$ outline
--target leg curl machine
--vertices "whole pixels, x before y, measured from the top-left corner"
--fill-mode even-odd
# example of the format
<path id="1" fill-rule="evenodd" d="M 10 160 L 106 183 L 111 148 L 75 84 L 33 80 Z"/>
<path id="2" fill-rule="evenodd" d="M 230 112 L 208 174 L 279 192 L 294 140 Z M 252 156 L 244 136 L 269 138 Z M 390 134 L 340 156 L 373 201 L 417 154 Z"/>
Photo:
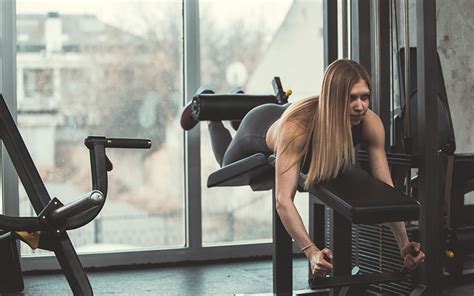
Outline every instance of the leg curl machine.
<path id="1" fill-rule="evenodd" d="M 151 147 L 151 141 L 146 139 L 130 139 L 95 137 L 87 137 L 84 142 L 90 153 L 92 176 L 92 191 L 72 202 L 64 205 L 56 198 L 51 198 L 37 170 L 25 144 L 3 98 L 0 93 L 0 136 L 10 157 L 32 205 L 38 217 L 15 217 L 0 215 L 0 293 L 14 293 L 23 291 L 24 287 L 16 239 L 22 240 L 33 248 L 38 248 L 54 252 L 74 295 L 92 295 L 93 291 L 84 269 L 68 236 L 67 230 L 79 228 L 93 220 L 99 213 L 103 207 L 107 196 L 107 172 L 111 171 L 113 167 L 105 152 L 105 148 L 118 148 L 147 149 Z"/>
<path id="2" fill-rule="evenodd" d="M 361 168 L 355 166 L 347 173 L 339 176 L 334 180 L 313 185 L 309 190 L 311 197 L 317 199 L 320 207 L 326 206 L 332 208 L 334 215 L 333 231 L 334 271 L 334 276 L 327 278 L 310 278 L 309 283 L 312 290 L 306 290 L 300 294 L 316 294 L 324 289 L 332 288 L 335 295 L 363 295 L 370 284 L 400 281 L 406 277 L 407 271 L 398 271 L 359 275 L 351 275 L 351 223 L 360 224 L 373 224 L 397 221 L 417 220 L 419 215 L 419 205 L 417 201 L 398 192 L 391 187 L 372 177 Z M 236 186 L 250 186 L 254 191 L 272 189 L 273 201 L 273 294 L 288 294 L 295 293 L 292 286 L 292 241 L 282 224 L 275 207 L 274 176 L 275 156 L 257 153 L 248 157 L 226 166 L 212 173 L 208 178 L 207 187 Z M 232 113 L 233 108 L 223 104 L 193 107 L 195 120 L 239 120 L 252 108 L 257 105 L 247 103 L 244 95 L 240 94 L 238 99 L 231 102 L 232 107 L 238 105 L 243 109 L 247 106 L 254 106 L 246 109 L 242 116 L 237 119 L 234 113 L 227 117 L 227 112 Z M 298 190 L 302 192 L 305 175 L 301 174 Z M 422 287 L 417 288 L 411 295 L 419 295 L 424 291 Z M 198 94 L 192 100 L 197 106 L 202 95 Z M 274 184 L 269 188 L 262 188 L 261 184 Z M 207 116 L 199 116 L 205 110 Z M 275 100 L 274 103 L 285 103 L 286 98 L 284 102 Z M 321 225 L 316 225 L 315 228 L 321 229 Z M 261 103 L 268 103 L 265 99 Z M 252 95 L 251 100 L 256 98 Z"/>
<path id="3" fill-rule="evenodd" d="M 402 281 L 408 272 L 402 271 L 357 275 L 351 275 L 351 223 L 358 224 L 378 224 L 387 222 L 417 220 L 419 213 L 419 205 L 417 201 L 398 192 L 384 183 L 372 177 L 361 168 L 355 166 L 347 173 L 339 176 L 333 180 L 311 186 L 309 190 L 310 196 L 317 199 L 333 210 L 334 216 L 333 228 L 334 276 L 327 278 L 311 278 L 309 284 L 314 293 L 329 288 L 339 288 L 337 295 L 363 295 L 370 284 Z M 275 159 L 274 155 L 265 155 L 260 152 L 224 167 L 211 174 L 207 183 L 208 187 L 237 186 L 250 186 L 255 189 L 262 180 L 273 178 Z M 292 240 L 282 224 L 275 207 L 275 193 L 272 187 L 273 209 L 273 240 L 274 244 L 273 261 L 273 292 L 277 294 L 289 294 L 294 293 L 292 286 Z M 303 191 L 304 175 L 299 180 L 299 191 Z M 413 295 L 420 295 L 414 291 Z"/>

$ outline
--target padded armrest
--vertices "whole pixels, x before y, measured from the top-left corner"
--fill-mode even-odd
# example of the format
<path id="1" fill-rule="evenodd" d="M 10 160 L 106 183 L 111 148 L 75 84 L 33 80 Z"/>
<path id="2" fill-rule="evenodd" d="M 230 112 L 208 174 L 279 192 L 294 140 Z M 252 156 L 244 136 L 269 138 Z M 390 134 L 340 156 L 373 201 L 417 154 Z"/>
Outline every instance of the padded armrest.
<path id="1" fill-rule="evenodd" d="M 381 181 L 376 179 L 359 167 L 353 166 L 348 172 L 343 174 L 332 180 L 318 183 L 310 187 L 309 192 L 340 214 L 353 223 L 358 224 L 375 224 L 387 222 L 418 220 L 419 214 L 419 203 L 414 199 L 406 196 Z"/>
<path id="2" fill-rule="evenodd" d="M 272 186 L 267 184 L 274 179 L 274 170 L 273 166 L 269 164 L 268 156 L 262 153 L 258 153 L 223 167 L 220 169 L 212 173 L 208 178 L 207 187 L 239 186 L 250 185 L 253 190 L 266 190 L 271 189 Z"/>

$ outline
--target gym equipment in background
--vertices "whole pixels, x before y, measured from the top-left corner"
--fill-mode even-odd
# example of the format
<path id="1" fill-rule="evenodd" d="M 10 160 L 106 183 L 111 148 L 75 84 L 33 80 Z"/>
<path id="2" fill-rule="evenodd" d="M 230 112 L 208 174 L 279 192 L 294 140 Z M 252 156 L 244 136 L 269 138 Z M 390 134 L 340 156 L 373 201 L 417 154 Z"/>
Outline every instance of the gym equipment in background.
<path id="1" fill-rule="evenodd" d="M 86 138 L 84 142 L 90 153 L 92 176 L 92 191 L 72 202 L 64 205 L 56 198 L 51 198 L 38 172 L 1 93 L 0 96 L 0 137 L 11 159 L 37 217 L 15 217 L 0 215 L 0 293 L 15 293 L 23 291 L 24 287 L 16 239 L 22 240 L 31 247 L 54 252 L 74 295 L 92 295 L 93 291 L 85 271 L 67 234 L 68 230 L 79 228 L 87 224 L 95 218 L 104 206 L 107 194 L 107 172 L 111 171 L 113 167 L 105 152 L 105 148 L 118 148 L 147 149 L 151 147 L 151 141 L 147 139 L 134 139 L 108 138 L 95 136 Z"/>

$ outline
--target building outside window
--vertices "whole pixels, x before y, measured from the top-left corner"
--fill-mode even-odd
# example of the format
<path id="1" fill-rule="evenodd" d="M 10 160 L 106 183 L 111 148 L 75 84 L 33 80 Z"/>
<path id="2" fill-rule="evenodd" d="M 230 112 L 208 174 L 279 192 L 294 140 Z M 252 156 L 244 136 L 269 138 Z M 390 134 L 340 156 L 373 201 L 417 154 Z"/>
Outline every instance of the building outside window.
<path id="1" fill-rule="evenodd" d="M 89 135 L 103 135 L 109 137 L 150 138 L 154 144 L 150 150 L 144 151 L 121 149 L 108 149 L 107 154 L 115 167 L 109 174 L 109 189 L 106 205 L 99 216 L 85 227 L 69 233 L 79 253 L 91 252 L 184 247 L 184 167 L 182 134 L 177 119 L 182 99 L 182 5 L 180 1 L 123 1 L 117 5 L 110 3 L 94 3 L 86 10 L 81 1 L 69 1 L 66 5 L 56 2 L 41 6 L 33 1 L 18 1 L 17 3 L 17 37 L 18 117 L 18 125 L 43 180 L 51 196 L 56 196 L 64 203 L 74 200 L 91 189 L 89 154 L 82 141 Z M 20 184 L 20 216 L 35 215 Z M 38 252 L 23 248 L 23 254 Z M 107 13 L 102 13 L 105 4 Z"/>

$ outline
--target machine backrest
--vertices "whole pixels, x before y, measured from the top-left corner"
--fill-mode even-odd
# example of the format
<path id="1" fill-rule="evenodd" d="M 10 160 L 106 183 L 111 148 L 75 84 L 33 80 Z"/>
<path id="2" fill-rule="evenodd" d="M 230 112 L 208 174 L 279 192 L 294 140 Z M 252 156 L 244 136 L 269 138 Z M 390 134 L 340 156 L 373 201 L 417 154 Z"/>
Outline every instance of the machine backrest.
<path id="1" fill-rule="evenodd" d="M 437 59 L 438 73 L 437 77 L 438 115 L 438 119 L 439 143 L 438 148 L 450 153 L 454 153 L 455 149 L 455 139 L 453 126 L 449 106 L 439 55 L 437 55 Z M 411 46 L 410 51 L 410 103 L 411 109 L 410 114 L 411 128 L 411 135 L 413 147 L 405 147 L 405 152 L 416 153 L 417 147 L 417 103 L 418 99 L 417 80 L 417 61 L 416 48 Z M 400 78 L 399 76 L 402 112 L 402 119 L 404 123 L 407 119 L 405 115 L 405 106 L 406 102 L 404 89 L 405 81 L 405 48 L 401 48 L 399 52 Z M 404 130 L 405 124 L 402 124 L 402 136 L 406 136 L 406 131 Z"/>

